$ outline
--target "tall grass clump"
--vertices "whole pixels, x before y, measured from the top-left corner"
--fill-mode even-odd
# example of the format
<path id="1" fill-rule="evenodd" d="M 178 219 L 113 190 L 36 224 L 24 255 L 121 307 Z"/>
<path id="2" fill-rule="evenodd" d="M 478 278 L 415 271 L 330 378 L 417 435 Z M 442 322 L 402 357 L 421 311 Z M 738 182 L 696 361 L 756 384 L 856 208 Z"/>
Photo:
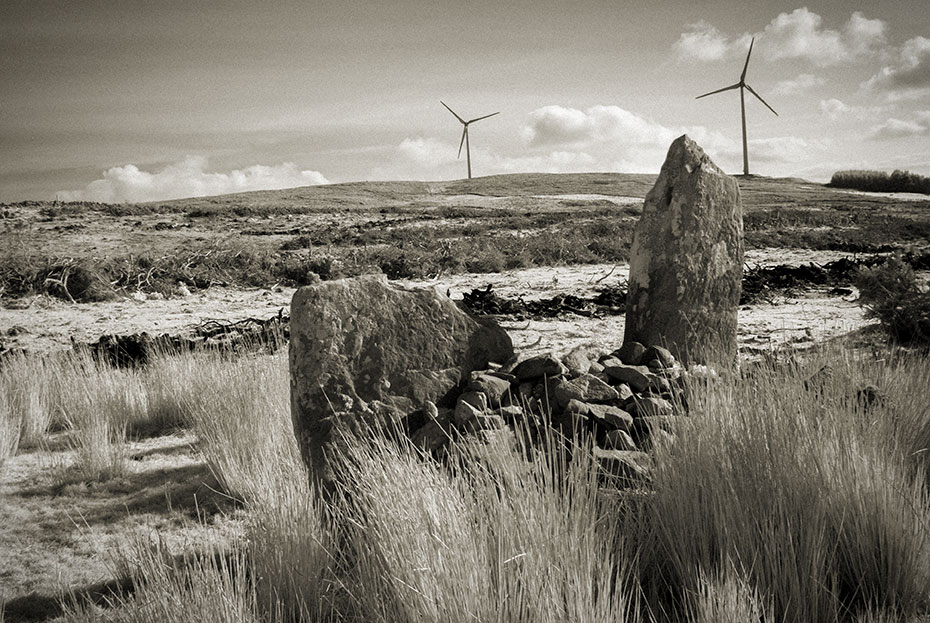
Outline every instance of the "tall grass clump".
<path id="1" fill-rule="evenodd" d="M 96 481 L 121 476 L 128 470 L 126 439 L 129 430 L 147 421 L 148 408 L 145 387 L 139 371 L 121 370 L 95 362 L 87 356 L 77 354 L 60 360 L 58 383 L 58 404 L 65 427 L 70 431 L 70 441 L 76 457 L 70 471 L 83 480 Z"/>
<path id="2" fill-rule="evenodd" d="M 125 471 L 125 432 L 136 423 L 145 419 L 147 411 L 145 392 L 140 379 L 136 373 L 117 370 L 97 364 L 86 355 L 71 352 L 44 356 L 15 355 L 6 358 L 0 370 L 0 389 L 6 421 L 19 421 L 19 442 L 21 446 L 30 447 L 43 444 L 51 430 L 66 430 L 75 458 L 69 468 L 58 473 L 61 478 L 97 481 L 120 475 Z"/>
<path id="3" fill-rule="evenodd" d="M 244 536 L 220 548 L 213 543 L 193 554 L 172 556 L 162 541 L 137 540 L 130 553 L 123 556 L 121 565 L 136 587 L 135 594 L 118 597 L 107 612 L 86 604 L 74 609 L 68 621 L 320 621 L 333 619 L 337 605 L 345 602 L 334 572 L 336 545 L 328 506 L 311 490 L 308 476 L 300 459 L 290 422 L 287 360 L 285 356 L 249 356 L 232 359 L 215 352 L 200 352 L 181 356 L 160 358 L 138 376 L 149 392 L 148 408 L 192 423 L 208 464 L 226 492 L 242 501 L 248 516 Z M 186 385 L 180 393 L 169 398 L 170 387 L 179 382 Z M 183 374 L 183 381 L 172 380 L 173 374 Z"/>
<path id="4" fill-rule="evenodd" d="M 268 492 L 266 499 L 249 505 L 250 517 L 246 533 L 246 550 L 260 610 L 270 620 L 301 621 L 320 621 L 333 619 L 336 612 L 345 605 L 346 597 L 336 572 L 340 564 L 336 554 L 339 550 L 329 508 L 309 487 L 307 478 L 287 482 L 277 481 L 276 490 Z"/>
<path id="5" fill-rule="evenodd" d="M 135 590 L 133 595 L 118 595 L 112 598 L 105 609 L 89 603 L 77 601 L 69 604 L 64 620 L 68 623 L 212 623 L 220 621 L 232 623 L 260 623 L 264 621 L 259 612 L 255 590 L 249 579 L 248 564 L 244 551 L 226 548 L 214 542 L 206 544 L 198 554 L 174 555 L 163 541 L 136 535 L 128 551 L 123 551 L 118 562 Z"/>
<path id="6" fill-rule="evenodd" d="M 697 593 L 692 596 L 690 620 L 696 623 L 737 623 L 774 621 L 770 606 L 762 599 L 744 572 L 731 563 L 723 566 L 714 576 L 700 572 L 697 579 Z"/>
<path id="7" fill-rule="evenodd" d="M 151 432 L 163 432 L 191 425 L 191 411 L 198 402 L 204 387 L 209 382 L 204 375 L 220 363 L 218 354 L 205 351 L 197 353 L 187 352 L 176 354 L 163 353 L 153 357 L 142 371 L 148 403 L 148 409 L 146 427 Z"/>
<path id="8" fill-rule="evenodd" d="M 334 552 L 338 550 L 331 525 L 330 507 L 313 491 L 294 436 L 290 414 L 290 378 L 286 353 L 229 357 L 219 353 L 203 352 L 157 361 L 154 376 L 163 385 L 162 408 L 192 424 L 209 467 L 225 491 L 243 502 L 249 514 L 243 550 L 247 560 L 255 598 L 255 614 L 266 621 L 319 621 L 331 619 L 342 598 L 334 571 L 336 564 Z M 171 388 L 171 379 L 180 369 L 185 373 L 184 387 Z"/>
<path id="9" fill-rule="evenodd" d="M 847 170 L 834 173 L 828 186 L 842 188 L 848 188 L 865 191 L 880 192 L 906 192 L 930 194 L 930 178 L 902 170 L 895 170 L 890 174 L 879 171 L 855 170 Z"/>
<path id="10" fill-rule="evenodd" d="M 350 438 L 342 446 L 339 475 L 342 495 L 336 504 L 352 558 L 346 591 L 352 598 L 356 619 L 370 621 L 439 621 L 462 620 L 526 621 L 626 621 L 635 615 L 634 601 L 630 596 L 626 565 L 622 555 L 619 515 L 598 496 L 596 469 L 579 448 L 577 461 L 570 464 L 562 453 L 527 462 L 512 442 L 501 438 L 489 444 L 453 445 L 450 467 L 423 458 L 415 448 L 374 434 Z"/>
<path id="11" fill-rule="evenodd" d="M 680 615 L 708 604 L 707 585 L 699 577 L 725 577 L 738 568 L 737 585 L 725 581 L 723 592 L 752 590 L 754 603 L 770 607 L 776 621 L 844 621 L 873 610 L 911 617 L 930 606 L 930 505 L 924 477 L 910 466 L 898 440 L 874 423 L 856 397 L 855 377 L 845 374 L 823 380 L 807 380 L 797 367 L 762 369 L 746 378 L 717 383 L 696 394 L 687 428 L 674 444 L 657 448 L 656 490 L 637 529 L 642 543 L 641 572 L 650 604 Z"/>
<path id="12" fill-rule="evenodd" d="M 19 444 L 23 447 L 32 447 L 45 440 L 49 428 L 53 423 L 56 405 L 57 374 L 61 368 L 60 362 L 53 359 L 19 354 L 6 355 L 0 367 L 0 392 L 5 410 L 9 413 L 6 420 L 19 422 Z"/>
<path id="13" fill-rule="evenodd" d="M 242 356 L 232 359 L 216 354 L 204 354 L 197 359 L 197 365 L 189 379 L 193 390 L 189 392 L 186 407 L 208 465 L 228 493 L 244 501 L 260 502 L 281 488 L 283 483 L 308 479 L 300 457 L 290 418 L 290 394 L 288 364 L 286 354 L 270 356 Z"/>
<path id="14" fill-rule="evenodd" d="M 220 621 L 232 623 L 289 623 L 339 620 L 334 612 L 325 608 L 329 596 L 322 594 L 333 583 L 316 580 L 327 578 L 327 562 L 312 558 L 319 545 L 307 546 L 308 535 L 300 543 L 286 537 L 302 534 L 320 536 L 304 521 L 308 518 L 278 511 L 294 506 L 255 509 L 265 518 L 250 526 L 247 538 L 230 543 L 218 535 L 212 535 L 195 550 L 176 553 L 158 536 L 134 535 L 128 547 L 117 554 L 117 573 L 132 590 L 113 595 L 101 606 L 77 598 L 66 602 L 65 623 L 214 623 Z M 275 515 L 281 523 L 270 524 L 265 521 Z M 285 538 L 273 544 L 275 537 Z M 262 528 L 271 530 L 263 534 Z"/>
<path id="15" fill-rule="evenodd" d="M 882 359 L 859 363 L 859 377 L 866 380 L 874 388 L 868 396 L 861 392 L 857 399 L 864 405 L 871 404 L 868 421 L 874 428 L 874 433 L 894 439 L 907 464 L 916 472 L 924 474 L 925 481 L 930 487 L 930 404 L 927 400 L 927 389 L 930 385 L 930 359 L 920 353 L 888 350 Z"/>
<path id="16" fill-rule="evenodd" d="M 22 424 L 22 418 L 19 411 L 15 409 L 10 395 L 5 391 L 6 387 L 0 388 L 0 471 L 8 458 L 15 455 L 19 446 L 21 436 Z"/>

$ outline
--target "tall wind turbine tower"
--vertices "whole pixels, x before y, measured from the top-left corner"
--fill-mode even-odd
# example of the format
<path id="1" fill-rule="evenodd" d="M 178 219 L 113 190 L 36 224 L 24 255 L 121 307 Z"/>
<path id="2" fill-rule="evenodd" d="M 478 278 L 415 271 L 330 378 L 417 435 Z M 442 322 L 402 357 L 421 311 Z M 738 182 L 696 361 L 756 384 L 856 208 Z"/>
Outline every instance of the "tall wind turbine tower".
<path id="1" fill-rule="evenodd" d="M 738 83 L 699 96 L 695 99 L 700 99 L 707 96 L 734 89 L 740 88 L 741 117 L 742 121 L 743 168 L 743 175 L 749 175 L 746 120 L 744 90 L 747 90 L 758 99 L 774 114 L 778 117 L 778 113 L 757 93 L 752 88 L 745 80 L 746 75 L 754 41 L 753 37 L 740 78 Z"/>
<path id="2" fill-rule="evenodd" d="M 463 144 L 465 145 L 467 158 L 468 179 L 472 178 L 470 155 L 470 149 L 468 133 L 469 124 L 494 116 L 500 113 L 498 112 L 476 118 L 466 121 L 451 109 L 450 107 L 440 100 L 441 104 L 455 116 L 457 120 L 463 124 L 463 132 L 457 157 L 460 157 Z"/>

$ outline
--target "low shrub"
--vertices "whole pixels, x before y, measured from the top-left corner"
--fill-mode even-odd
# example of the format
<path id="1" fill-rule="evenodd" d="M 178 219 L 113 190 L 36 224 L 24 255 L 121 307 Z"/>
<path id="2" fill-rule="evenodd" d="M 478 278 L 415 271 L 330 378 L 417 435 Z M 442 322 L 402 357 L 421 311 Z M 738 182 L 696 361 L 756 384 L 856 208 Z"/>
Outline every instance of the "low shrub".
<path id="1" fill-rule="evenodd" d="M 7 458 L 15 455 L 20 443 L 22 423 L 22 416 L 13 403 L 10 396 L 6 391 L 7 387 L 1 387 L 0 392 L 0 472 Z"/>
<path id="2" fill-rule="evenodd" d="M 912 343 L 930 347 L 930 292 L 919 286 L 914 270 L 900 258 L 889 258 L 886 262 L 875 267 L 861 269 L 856 278 L 856 284 L 860 291 L 860 302 L 866 306 L 868 315 L 879 320 L 882 326 L 894 340 L 904 343 Z"/>
<path id="3" fill-rule="evenodd" d="M 345 276 L 343 263 L 337 258 L 329 254 L 313 254 L 308 257 L 304 255 L 296 255 L 283 257 L 275 266 L 274 273 L 291 285 L 300 286 L 311 284 L 318 278 L 325 281 L 339 278 Z"/>
<path id="4" fill-rule="evenodd" d="M 304 249 L 310 249 L 314 246 L 311 237 L 306 235 L 299 235 L 291 238 L 282 243 L 279 248 L 283 251 L 290 251 Z"/>
<path id="5" fill-rule="evenodd" d="M 98 260 L 83 260 L 77 261 L 72 258 L 52 257 L 42 256 L 34 252 L 19 251 L 6 254 L 0 260 L 0 295 L 21 296 L 37 293 L 43 293 L 74 302 L 94 302 L 107 300 L 113 294 L 106 271 Z"/>
<path id="6" fill-rule="evenodd" d="M 895 170 L 890 174 L 878 171 L 854 170 L 847 170 L 834 173 L 828 186 L 876 192 L 905 192 L 930 194 L 930 178 L 902 170 Z"/>

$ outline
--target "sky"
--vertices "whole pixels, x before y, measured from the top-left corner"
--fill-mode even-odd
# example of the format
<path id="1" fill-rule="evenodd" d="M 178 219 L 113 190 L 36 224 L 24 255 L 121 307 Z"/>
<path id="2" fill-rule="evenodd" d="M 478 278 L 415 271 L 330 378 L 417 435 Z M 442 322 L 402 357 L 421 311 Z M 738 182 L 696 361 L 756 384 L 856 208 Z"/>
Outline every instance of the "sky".
<path id="1" fill-rule="evenodd" d="M 658 172 L 672 139 L 689 133 L 727 173 L 742 170 L 739 95 L 735 90 L 696 100 L 697 95 L 738 82 L 751 38 L 756 37 L 746 81 L 779 115 L 746 93 L 751 172 L 824 181 L 840 169 L 908 170 L 930 176 L 930 8 L 925 0 L 857 4 L 844 0 L 791 4 L 777 1 L 665 2 L 510 0 L 357 2 L 269 0 L 1 0 L 0 5 L 0 202 L 47 199 L 119 202 L 155 200 L 324 183 L 375 180 L 445 180 L 466 177 L 465 154 L 456 158 L 462 126 L 440 103 L 440 98 L 466 119 L 501 112 L 469 127 L 474 176 L 524 172 Z"/>

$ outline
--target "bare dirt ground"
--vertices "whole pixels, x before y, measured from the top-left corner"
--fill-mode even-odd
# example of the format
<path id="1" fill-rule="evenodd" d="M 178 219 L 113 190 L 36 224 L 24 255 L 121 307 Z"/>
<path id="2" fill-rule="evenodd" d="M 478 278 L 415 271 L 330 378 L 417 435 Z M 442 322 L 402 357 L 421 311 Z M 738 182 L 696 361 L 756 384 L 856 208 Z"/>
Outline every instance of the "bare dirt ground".
<path id="1" fill-rule="evenodd" d="M 5 604 L 6 621 L 45 621 L 61 614 L 59 599 L 73 590 L 79 597 L 105 588 L 101 584 L 116 577 L 116 551 L 130 542 L 134 534 L 159 535 L 174 552 L 202 543 L 207 534 L 223 534 L 230 539 L 240 532 L 244 515 L 234 502 L 221 493 L 197 448 L 197 440 L 189 432 L 127 443 L 129 471 L 125 476 L 99 483 L 69 482 L 69 467 L 74 460 L 64 433 L 53 435 L 43 447 L 22 450 L 4 464 L 0 474 L 0 592 L 0 615 Z"/>
<path id="2" fill-rule="evenodd" d="M 74 304 L 46 296 L 35 297 L 15 307 L 0 309 L 0 327 L 18 328 L 2 339 L 6 348 L 22 348 L 32 351 L 68 349 L 72 340 L 91 343 L 104 334 L 163 333 L 176 334 L 208 320 L 236 321 L 248 318 L 266 319 L 289 307 L 294 288 L 267 289 L 211 288 L 178 298 L 126 298 L 112 302 Z M 772 303 L 743 306 L 739 316 L 740 343 L 750 354 L 760 348 L 791 344 L 808 345 L 857 329 L 869 323 L 853 295 L 828 297 L 824 292 L 811 291 L 798 298 L 777 297 Z M 458 301 L 466 292 L 489 285 L 501 295 L 532 300 L 564 294 L 590 297 L 598 287 L 623 283 L 629 277 L 627 264 L 597 264 L 578 266 L 544 267 L 483 274 L 469 273 L 445 276 L 429 280 L 400 280 L 407 287 L 435 287 Z M 612 349 L 623 339 L 623 315 L 593 318 L 565 314 L 562 318 L 504 323 L 518 347 L 528 352 L 566 350 L 582 342 L 590 341 Z M 748 265 L 824 263 L 849 255 L 842 252 L 764 249 L 748 251 L 745 258 Z"/>
<path id="3" fill-rule="evenodd" d="M 761 350 L 790 345 L 805 347 L 861 328 L 873 322 L 864 316 L 864 309 L 855 302 L 856 293 L 846 296 L 828 296 L 825 292 L 811 291 L 798 298 L 777 297 L 772 303 L 743 306 L 739 312 L 739 344 L 743 354 L 752 355 Z M 625 282 L 630 268 L 626 264 L 539 268 L 487 275 L 468 274 L 430 281 L 407 282 L 414 286 L 431 285 L 449 292 L 454 300 L 465 292 L 490 285 L 501 295 L 529 300 L 552 297 L 561 294 L 590 297 L 601 286 Z M 562 352 L 582 343 L 589 343 L 608 350 L 618 347 L 622 339 L 624 328 L 624 315 L 592 318 L 567 314 L 560 318 L 522 321 L 502 321 L 518 348 L 528 354 L 547 351 Z M 802 264 L 811 262 L 824 263 L 848 255 L 838 252 L 821 252 L 766 249 L 747 252 L 746 262 L 755 265 Z"/>
<path id="4" fill-rule="evenodd" d="M 839 191 L 862 196 L 896 200 L 897 201 L 928 201 L 928 195 L 920 193 L 896 192 L 881 192 L 861 191 L 846 189 L 836 189 Z"/>
<path id="5" fill-rule="evenodd" d="M 127 296 L 115 301 L 92 303 L 70 303 L 57 298 L 43 295 L 21 301 L 18 305 L 0 309 L 0 327 L 6 328 L 7 335 L 0 338 L 5 347 L 40 352 L 70 348 L 72 339 L 84 343 L 96 341 L 100 336 L 109 334 L 124 335 L 147 332 L 151 335 L 182 333 L 186 329 L 210 320 L 232 322 L 248 318 L 267 319 L 283 308 L 288 309 L 294 288 L 257 289 L 215 287 L 197 291 L 186 297 L 170 298 L 135 298 Z"/>

